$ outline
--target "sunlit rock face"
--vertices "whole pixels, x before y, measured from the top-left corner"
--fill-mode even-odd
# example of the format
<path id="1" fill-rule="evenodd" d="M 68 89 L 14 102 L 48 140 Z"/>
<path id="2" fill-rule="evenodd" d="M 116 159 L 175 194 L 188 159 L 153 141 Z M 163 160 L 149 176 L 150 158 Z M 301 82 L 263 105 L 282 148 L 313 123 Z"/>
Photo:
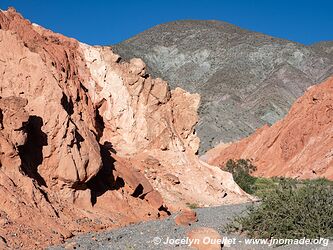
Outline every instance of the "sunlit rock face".
<path id="1" fill-rule="evenodd" d="M 239 188 L 228 173 L 200 161 L 195 154 L 200 145 L 194 129 L 198 119 L 197 110 L 200 98 L 199 94 L 191 94 L 179 88 L 170 91 L 167 83 L 160 79 L 154 79 L 145 72 L 145 65 L 141 59 L 133 59 L 127 63 L 119 62 L 119 57 L 108 47 L 92 47 L 30 23 L 13 9 L 0 12 L 0 214 L 0 234 L 11 248 L 32 249 L 58 243 L 63 239 L 82 232 L 93 231 L 166 216 L 169 212 L 183 207 L 189 202 L 204 206 L 243 202 L 253 199 Z"/>

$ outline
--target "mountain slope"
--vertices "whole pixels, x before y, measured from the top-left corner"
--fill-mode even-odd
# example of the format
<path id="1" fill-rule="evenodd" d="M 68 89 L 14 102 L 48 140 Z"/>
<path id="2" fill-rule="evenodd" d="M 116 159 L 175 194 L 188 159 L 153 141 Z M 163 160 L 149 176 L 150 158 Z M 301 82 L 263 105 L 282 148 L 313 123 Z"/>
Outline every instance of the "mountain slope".
<path id="1" fill-rule="evenodd" d="M 301 44 L 245 30 L 227 23 L 218 21 L 188 21 L 177 21 L 159 25 L 143 32 L 119 44 L 112 46 L 115 52 L 119 54 L 125 59 L 136 57 L 142 58 L 147 64 L 149 73 L 156 77 L 161 77 L 169 82 L 172 88 L 178 86 L 188 91 L 199 93 L 202 97 L 199 112 L 200 120 L 196 130 L 201 140 L 201 153 L 221 142 L 229 142 L 247 136 L 256 129 L 267 123 L 272 124 L 282 118 L 288 111 L 292 103 L 310 86 L 322 81 L 333 73 L 333 55 L 320 49 L 305 46 Z"/>
<path id="2" fill-rule="evenodd" d="M 230 144 L 222 144 L 213 149 L 209 150 L 202 158 L 211 164 L 218 165 L 222 168 L 228 159 L 251 159 L 257 167 L 256 175 L 269 177 L 274 176 L 281 176 L 303 178 L 313 178 L 324 177 L 333 180 L 333 81 L 333 76 L 322 83 L 312 87 L 300 98 L 294 103 L 290 111 L 284 119 L 278 122 L 271 127 L 265 126 L 258 130 L 252 135 L 238 142 Z"/>
<path id="3" fill-rule="evenodd" d="M 311 45 L 311 47 L 319 51 L 321 51 L 321 53 L 325 53 L 331 57 L 333 57 L 333 41 L 323 41 L 321 42 L 315 43 Z"/>

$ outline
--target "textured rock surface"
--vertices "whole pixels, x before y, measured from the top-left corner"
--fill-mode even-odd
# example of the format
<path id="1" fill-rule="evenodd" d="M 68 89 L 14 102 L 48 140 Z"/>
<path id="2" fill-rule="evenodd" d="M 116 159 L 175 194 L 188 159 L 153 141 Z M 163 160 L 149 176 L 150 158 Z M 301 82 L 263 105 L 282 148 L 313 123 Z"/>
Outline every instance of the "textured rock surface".
<path id="1" fill-rule="evenodd" d="M 332 58 L 333 56 L 333 41 L 323 41 L 321 42 L 315 43 L 311 45 L 312 48 L 322 53 L 325 53 Z"/>
<path id="2" fill-rule="evenodd" d="M 177 21 L 156 26 L 121 43 L 113 46 L 114 51 L 124 58 L 141 57 L 147 64 L 149 73 L 167 80 L 172 88 L 180 87 L 188 91 L 199 93 L 202 98 L 199 113 L 200 119 L 197 129 L 201 144 L 200 152 L 203 152 L 221 142 L 230 142 L 247 136 L 266 123 L 272 124 L 281 119 L 288 111 L 293 102 L 310 86 L 320 82 L 333 73 L 332 43 L 328 42 L 307 47 L 300 44 L 241 29 L 233 25 L 217 21 Z"/>
<path id="3" fill-rule="evenodd" d="M 148 181 L 143 174 L 129 175 L 132 179 L 127 178 L 123 173 L 132 171 L 129 165 L 122 165 L 121 161 L 115 164 L 121 172 L 114 169 L 112 159 L 107 155 L 106 150 L 99 142 L 96 108 L 84 85 L 90 76 L 77 41 L 53 33 L 29 22 L 12 9 L 0 14 L 0 48 L 1 52 L 0 69 L 0 97 L 0 188 L 1 192 L 0 205 L 1 228 L 0 233 L 11 248 L 19 248 L 32 249 L 55 243 L 81 231 L 96 230 L 150 218 L 157 218 L 165 213 L 157 210 L 163 205 L 161 197 L 159 207 L 151 206 L 148 198 L 138 198 L 133 196 L 130 184 L 135 181 L 140 184 Z M 122 186 L 116 182 L 115 175 L 122 177 Z"/>
<path id="4" fill-rule="evenodd" d="M 214 229 L 213 228 L 201 227 L 200 227 L 192 229 L 188 234 L 189 239 L 193 241 L 193 245 L 191 246 L 193 249 L 204 250 L 221 250 L 222 248 L 222 238 L 220 234 Z"/>
<path id="5" fill-rule="evenodd" d="M 274 176 L 281 176 L 303 178 L 313 178 L 324 177 L 333 180 L 333 139 L 332 135 L 333 129 L 333 76 L 326 81 L 318 85 L 312 87 L 300 98 L 294 103 L 287 116 L 282 120 L 270 127 L 265 126 L 249 137 L 230 145 L 226 144 L 220 145 L 209 151 L 202 157 L 209 163 L 218 165 L 222 167 L 228 159 L 251 159 L 257 167 L 256 175 L 269 177 Z"/>
<path id="6" fill-rule="evenodd" d="M 119 63 L 119 57 L 108 48 L 91 47 L 45 29 L 26 20 L 13 9 L 0 12 L 0 204 L 0 234 L 11 248 L 31 249 L 43 247 L 82 232 L 98 230 L 165 216 L 169 209 L 177 209 L 185 206 L 187 202 L 205 205 L 213 205 L 242 202 L 252 199 L 237 186 L 228 173 L 200 161 L 195 154 L 200 143 L 193 129 L 198 119 L 196 111 L 199 103 L 199 94 L 192 95 L 179 88 L 170 92 L 167 83 L 159 79 L 153 79 L 145 73 L 145 64 L 139 59 L 134 59 L 127 63 Z"/>
<path id="7" fill-rule="evenodd" d="M 190 209 L 186 209 L 182 211 L 175 217 L 174 221 L 175 220 L 176 225 L 188 226 L 196 222 L 197 221 L 197 217 L 196 212 Z"/>

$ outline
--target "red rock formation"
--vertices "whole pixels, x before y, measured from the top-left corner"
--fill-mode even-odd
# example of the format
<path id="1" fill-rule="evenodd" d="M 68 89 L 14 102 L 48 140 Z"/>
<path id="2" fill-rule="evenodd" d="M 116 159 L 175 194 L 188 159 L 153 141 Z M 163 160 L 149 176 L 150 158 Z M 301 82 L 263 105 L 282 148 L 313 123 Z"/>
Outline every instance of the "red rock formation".
<path id="1" fill-rule="evenodd" d="M 294 104 L 286 117 L 282 120 L 270 127 L 266 126 L 260 129 L 250 136 L 236 143 L 224 145 L 220 145 L 208 152 L 203 158 L 209 163 L 223 167 L 228 159 L 252 159 L 253 163 L 257 166 L 257 170 L 254 174 L 258 176 L 281 176 L 301 178 L 313 178 L 324 177 L 329 179 L 333 179 L 333 138 L 332 134 L 333 130 L 333 76 L 322 83 L 312 87 L 301 97 Z"/>
<path id="2" fill-rule="evenodd" d="M 153 195 L 141 199 L 133 196 L 134 190 L 143 183 L 149 183 L 142 173 L 132 174 L 131 166 L 118 161 L 115 169 L 112 158 L 105 147 L 99 144 L 98 120 L 96 116 L 96 109 L 83 84 L 91 76 L 77 41 L 53 33 L 30 23 L 12 9 L 0 14 L 0 48 L 1 52 L 0 65 L 0 115 L 0 186 L 1 190 L 0 209 L 1 224 L 0 235 L 5 238 L 11 247 L 35 248 L 59 242 L 60 239 L 82 231 L 94 230 L 150 218 L 157 218 L 164 213 L 158 210 L 164 203 L 159 193 L 150 191 Z"/>
<path id="3" fill-rule="evenodd" d="M 119 226 L 132 222 L 165 216 L 167 208 L 178 209 L 188 203 L 195 203 L 199 205 L 214 205 L 247 201 L 251 199 L 234 183 L 230 174 L 200 161 L 195 154 L 199 144 L 194 128 L 198 118 L 196 113 L 200 96 L 190 94 L 180 89 L 169 91 L 168 84 L 160 79 L 153 79 L 145 73 L 145 64 L 139 59 L 133 59 L 129 62 L 119 64 L 119 58 L 109 47 L 92 47 L 45 29 L 26 20 L 12 8 L 0 13 L 0 192 L 0 234 L 12 248 L 41 248 L 77 233 Z"/>
<path id="4" fill-rule="evenodd" d="M 196 212 L 190 209 L 186 209 L 182 211 L 174 218 L 175 223 L 178 225 L 187 226 L 192 224 L 198 221 Z"/>

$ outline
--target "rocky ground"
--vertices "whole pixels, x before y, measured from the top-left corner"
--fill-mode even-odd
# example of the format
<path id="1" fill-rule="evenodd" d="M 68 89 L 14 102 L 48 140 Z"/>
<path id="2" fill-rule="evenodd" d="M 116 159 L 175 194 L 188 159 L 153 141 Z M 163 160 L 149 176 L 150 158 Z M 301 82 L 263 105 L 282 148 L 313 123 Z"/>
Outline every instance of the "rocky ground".
<path id="1" fill-rule="evenodd" d="M 224 227 L 230 220 L 233 216 L 241 214 L 246 211 L 246 207 L 252 205 L 249 203 L 246 204 L 232 205 L 195 209 L 197 215 L 198 221 L 188 226 L 180 226 L 176 225 L 173 215 L 166 219 L 159 221 L 150 221 L 132 225 L 111 231 L 96 233 L 91 233 L 77 236 L 69 240 L 64 244 L 60 246 L 49 247 L 48 250 L 73 249 L 117 249 L 121 250 L 128 249 L 192 249 L 186 244 L 171 244 L 170 240 L 165 244 L 168 239 L 187 239 L 187 233 L 194 228 L 203 227 L 208 227 L 216 229 L 222 237 L 235 241 L 235 244 L 226 244 L 225 249 L 261 249 L 274 248 L 267 245 L 253 245 L 245 244 L 245 236 L 226 234 Z M 331 242 L 328 246 L 317 245 L 281 246 L 277 249 L 330 249 L 333 245 Z"/>

